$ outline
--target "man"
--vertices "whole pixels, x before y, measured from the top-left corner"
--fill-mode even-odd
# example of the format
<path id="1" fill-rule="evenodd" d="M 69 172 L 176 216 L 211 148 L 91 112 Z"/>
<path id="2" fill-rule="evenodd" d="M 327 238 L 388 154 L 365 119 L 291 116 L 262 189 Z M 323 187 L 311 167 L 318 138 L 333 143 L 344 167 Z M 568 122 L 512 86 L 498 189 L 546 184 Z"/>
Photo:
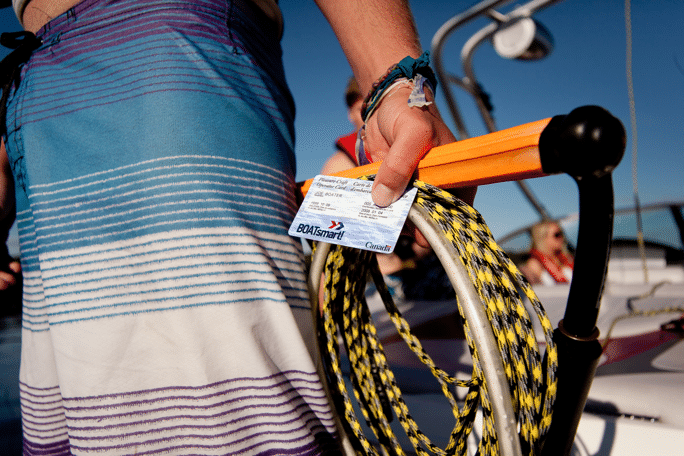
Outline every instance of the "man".
<path id="1" fill-rule="evenodd" d="M 263 454 L 334 454 L 340 450 L 334 419 L 315 368 L 314 339 L 300 244 L 286 233 L 294 212 L 293 104 L 284 79 L 279 42 L 282 19 L 275 1 L 173 0 L 18 0 L 13 3 L 22 24 L 41 41 L 26 36 L 26 45 L 37 44 L 8 93 L 2 160 L 11 165 L 12 176 L 5 169 L 1 207 L 6 222 L 15 209 L 9 183 L 14 182 L 24 281 L 21 383 L 25 454 Z M 422 54 L 406 0 L 316 1 L 335 31 L 364 94 L 397 61 Z M 366 123 L 366 150 L 374 160 L 384 159 L 373 190 L 374 202 L 385 207 L 401 195 L 422 155 L 434 146 L 454 140 L 434 105 L 418 108 L 407 106 L 410 87 L 402 87 L 386 98 Z"/>

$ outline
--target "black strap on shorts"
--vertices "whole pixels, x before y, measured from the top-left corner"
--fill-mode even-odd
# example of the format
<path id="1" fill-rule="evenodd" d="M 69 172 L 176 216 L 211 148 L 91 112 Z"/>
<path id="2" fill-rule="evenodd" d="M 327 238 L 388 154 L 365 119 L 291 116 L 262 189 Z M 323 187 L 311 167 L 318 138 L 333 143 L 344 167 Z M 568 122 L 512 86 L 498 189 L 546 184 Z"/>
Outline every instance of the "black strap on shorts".
<path id="1" fill-rule="evenodd" d="M 17 86 L 20 83 L 21 65 L 27 62 L 32 54 L 42 43 L 41 39 L 37 38 L 33 33 L 25 31 L 18 32 L 8 32 L 0 34 L 0 45 L 14 50 L 4 58 L 0 63 L 0 87 L 2 90 L 2 94 L 0 98 L 0 136 L 5 137 L 6 133 L 6 119 L 7 103 L 10 92 L 13 86 Z"/>

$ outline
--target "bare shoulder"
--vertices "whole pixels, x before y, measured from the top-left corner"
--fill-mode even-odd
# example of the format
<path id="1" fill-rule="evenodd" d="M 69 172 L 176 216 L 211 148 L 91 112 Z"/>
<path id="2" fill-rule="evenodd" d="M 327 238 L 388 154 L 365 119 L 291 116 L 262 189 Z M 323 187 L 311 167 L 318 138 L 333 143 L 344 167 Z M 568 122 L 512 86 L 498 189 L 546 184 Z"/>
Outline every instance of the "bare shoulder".
<path id="1" fill-rule="evenodd" d="M 520 266 L 520 270 L 530 283 L 536 284 L 541 282 L 541 276 L 544 270 L 543 266 L 540 261 L 534 258 L 530 258 L 524 264 Z"/>
<path id="2" fill-rule="evenodd" d="M 327 160 L 321 171 L 322 174 L 332 174 L 354 168 L 356 166 L 354 162 L 343 152 L 337 151 Z"/>
<path id="3" fill-rule="evenodd" d="M 51 20 L 67 11 L 74 6 L 83 0 L 30 0 L 24 10 L 22 17 L 22 23 L 25 29 L 34 33 L 38 31 L 41 27 Z"/>

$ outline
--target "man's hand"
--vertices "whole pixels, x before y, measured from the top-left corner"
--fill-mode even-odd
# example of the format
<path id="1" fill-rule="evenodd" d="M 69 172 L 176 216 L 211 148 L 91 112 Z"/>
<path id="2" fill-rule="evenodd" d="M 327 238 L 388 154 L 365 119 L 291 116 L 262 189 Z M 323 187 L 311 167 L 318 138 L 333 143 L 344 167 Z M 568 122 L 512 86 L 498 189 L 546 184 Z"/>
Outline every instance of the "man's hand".
<path id="1" fill-rule="evenodd" d="M 4 249 L 0 248 L 1 252 L 0 253 L 0 291 L 6 290 L 18 283 L 18 275 L 21 274 L 21 267 L 20 262 L 13 259 L 8 255 L 6 247 Z"/>
<path id="2" fill-rule="evenodd" d="M 20 263 L 11 258 L 4 243 L 15 219 L 14 183 L 5 147 L 4 141 L 0 141 L 0 239 L 3 243 L 0 246 L 0 291 L 5 290 L 14 285 L 18 282 L 17 278 L 21 271 Z"/>
<path id="3" fill-rule="evenodd" d="M 424 107 L 409 107 L 407 101 L 411 91 L 411 87 L 401 87 L 382 100 L 376 111 L 368 120 L 366 124 L 364 144 L 373 161 L 383 161 L 375 180 L 372 193 L 373 200 L 379 206 L 385 207 L 395 201 L 402 195 L 414 172 L 421 158 L 433 147 L 457 141 L 443 121 L 434 103 Z M 469 204 L 473 203 L 475 187 L 461 190 L 457 195 Z M 428 94 L 428 100 L 432 100 L 432 94 Z"/>

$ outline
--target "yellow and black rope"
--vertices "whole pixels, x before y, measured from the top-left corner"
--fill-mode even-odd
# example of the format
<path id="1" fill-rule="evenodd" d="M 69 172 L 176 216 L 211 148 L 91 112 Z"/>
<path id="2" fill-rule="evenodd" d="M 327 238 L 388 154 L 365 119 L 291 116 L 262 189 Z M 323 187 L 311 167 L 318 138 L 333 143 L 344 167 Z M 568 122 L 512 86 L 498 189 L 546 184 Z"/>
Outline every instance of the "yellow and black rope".
<path id="1" fill-rule="evenodd" d="M 374 253 L 332 245 L 325 266 L 320 342 L 332 395 L 355 448 L 359 454 L 377 454 L 375 449 L 364 435 L 345 384 L 340 362 L 338 332 L 342 337 L 350 362 L 352 389 L 366 422 L 375 434 L 385 453 L 401 455 L 405 454 L 391 428 L 392 413 L 396 416 L 418 454 L 462 455 L 467 453 L 466 443 L 478 409 L 482 409 L 483 425 L 478 454 L 499 455 L 498 445 L 487 386 L 478 358 L 478 351 L 472 339 L 468 319 L 462 319 L 473 362 L 473 371 L 470 380 L 458 380 L 435 365 L 395 306 L 378 270 Z M 523 455 L 538 454 L 539 446 L 550 425 L 556 387 L 557 352 L 552 337 L 553 328 L 534 292 L 515 265 L 497 245 L 479 213 L 444 190 L 416 181 L 413 185 L 418 188 L 415 204 L 425 209 L 440 226 L 442 234 L 450 243 L 464 265 L 484 305 L 502 356 L 516 414 Z M 435 376 L 452 408 L 455 424 L 446 448 L 442 449 L 433 444 L 420 430 L 409 412 L 384 353 L 364 299 L 366 279 L 371 273 L 390 317 L 404 341 Z M 546 349 L 543 357 L 536 340 L 531 321 L 521 293 L 527 297 L 541 323 L 546 338 Z M 468 387 L 468 392 L 460 409 L 453 392 L 454 386 Z"/>

